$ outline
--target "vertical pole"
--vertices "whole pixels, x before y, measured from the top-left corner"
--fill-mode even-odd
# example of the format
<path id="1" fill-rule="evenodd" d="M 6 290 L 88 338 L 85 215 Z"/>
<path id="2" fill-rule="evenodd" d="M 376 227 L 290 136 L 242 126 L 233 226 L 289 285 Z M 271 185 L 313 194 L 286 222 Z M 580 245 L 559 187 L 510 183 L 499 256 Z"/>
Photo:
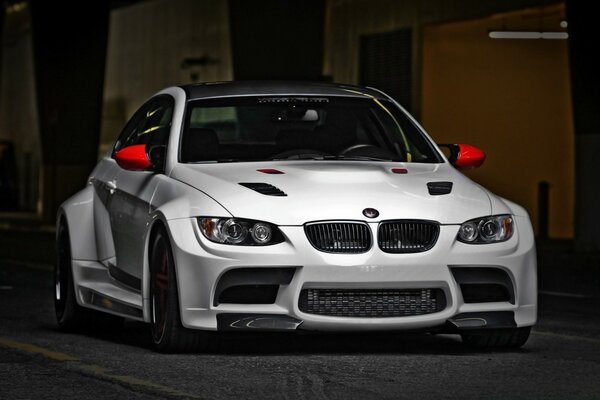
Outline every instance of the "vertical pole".
<path id="1" fill-rule="evenodd" d="M 540 181 L 538 185 L 538 238 L 543 239 L 547 239 L 549 230 L 549 194 L 550 186 L 549 182 L 545 181 Z"/>

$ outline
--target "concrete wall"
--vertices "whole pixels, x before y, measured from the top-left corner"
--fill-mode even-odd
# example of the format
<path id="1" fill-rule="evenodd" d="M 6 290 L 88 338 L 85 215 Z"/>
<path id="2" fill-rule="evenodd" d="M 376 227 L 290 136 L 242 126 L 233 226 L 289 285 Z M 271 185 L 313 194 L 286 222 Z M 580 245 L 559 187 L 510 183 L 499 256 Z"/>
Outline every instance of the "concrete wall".
<path id="1" fill-rule="evenodd" d="M 100 153 L 112 144 L 128 118 L 147 98 L 164 87 L 186 83 L 229 80 L 233 79 L 229 25 L 228 1 L 223 0 L 156 0 L 141 2 L 132 6 L 116 9 L 111 13 L 104 100 Z M 206 57 L 209 61 L 208 65 L 188 67 L 182 65 L 184 59 Z"/>

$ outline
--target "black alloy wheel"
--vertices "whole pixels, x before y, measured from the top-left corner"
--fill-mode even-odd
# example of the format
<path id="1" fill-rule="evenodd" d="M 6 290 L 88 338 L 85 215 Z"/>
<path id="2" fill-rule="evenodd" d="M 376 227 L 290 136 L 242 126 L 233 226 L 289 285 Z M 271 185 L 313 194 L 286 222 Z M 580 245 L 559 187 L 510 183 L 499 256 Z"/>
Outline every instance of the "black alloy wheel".
<path id="1" fill-rule="evenodd" d="M 61 223 L 57 232 L 56 257 L 54 272 L 54 302 L 57 321 L 61 321 L 62 320 L 66 310 L 68 290 L 70 278 L 70 264 L 71 260 L 68 230 L 65 224 Z"/>
<path id="2" fill-rule="evenodd" d="M 160 352 L 169 353 L 186 352 L 198 350 L 207 346 L 208 332 L 196 332 L 185 328 L 181 323 L 178 295 L 178 289 L 175 271 L 175 265 L 168 236 L 163 227 L 159 228 L 153 236 L 150 251 L 150 279 L 151 333 L 155 349 Z"/>
<path id="3" fill-rule="evenodd" d="M 80 306 L 77 302 L 73 278 L 70 236 L 68 226 L 64 217 L 60 222 L 57 232 L 56 245 L 56 260 L 54 268 L 54 281 L 53 294 L 57 324 L 60 330 L 69 332 L 80 331 L 95 333 L 107 333 L 119 330 L 122 326 L 124 318 L 106 313 L 101 312 Z"/>
<path id="4" fill-rule="evenodd" d="M 88 328 L 92 325 L 93 315 L 93 311 L 82 307 L 78 305 L 75 295 L 71 263 L 72 262 L 69 230 L 64 217 L 60 222 L 57 232 L 56 247 L 56 260 L 54 268 L 54 301 L 56 318 L 59 329 L 65 331 L 75 331 Z"/>

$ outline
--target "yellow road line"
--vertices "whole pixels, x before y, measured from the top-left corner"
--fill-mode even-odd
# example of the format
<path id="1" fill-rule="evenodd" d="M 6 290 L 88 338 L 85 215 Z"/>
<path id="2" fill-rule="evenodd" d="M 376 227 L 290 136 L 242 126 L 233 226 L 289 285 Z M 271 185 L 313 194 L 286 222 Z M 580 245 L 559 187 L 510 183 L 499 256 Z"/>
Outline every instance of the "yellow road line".
<path id="1" fill-rule="evenodd" d="M 561 334 L 544 331 L 534 330 L 532 333 L 536 335 L 545 336 L 555 337 L 563 339 L 572 340 L 582 341 L 596 344 L 600 344 L 600 339 L 574 335 Z"/>
<path id="2" fill-rule="evenodd" d="M 167 394 L 172 396 L 179 397 L 199 399 L 200 397 L 189 394 L 170 387 L 134 377 L 126 375 L 118 375 L 103 367 L 91 364 L 81 364 L 76 366 L 77 369 L 89 375 L 94 376 L 99 378 L 132 386 L 136 386 L 145 388 L 153 392 L 159 392 L 163 394 Z"/>
<path id="3" fill-rule="evenodd" d="M 128 386 L 140 387 L 152 392 L 178 397 L 200 399 L 200 397 L 186 393 L 170 387 L 153 382 L 137 378 L 132 376 L 115 374 L 110 370 L 99 365 L 82 363 L 79 359 L 68 354 L 51 350 L 32 344 L 18 341 L 5 337 L 0 337 L 0 345 L 32 355 L 40 355 L 48 359 L 55 361 L 64 362 L 69 361 L 69 368 L 74 369 L 89 376 L 98 378 L 120 384 L 124 384 Z"/>
<path id="4" fill-rule="evenodd" d="M 32 344 L 21 342 L 16 341 L 9 338 L 4 337 L 0 337 L 0 345 L 22 351 L 31 354 L 37 355 L 41 355 L 46 358 L 56 361 L 78 361 L 78 359 L 70 355 L 64 353 L 58 352 L 40 347 Z"/>

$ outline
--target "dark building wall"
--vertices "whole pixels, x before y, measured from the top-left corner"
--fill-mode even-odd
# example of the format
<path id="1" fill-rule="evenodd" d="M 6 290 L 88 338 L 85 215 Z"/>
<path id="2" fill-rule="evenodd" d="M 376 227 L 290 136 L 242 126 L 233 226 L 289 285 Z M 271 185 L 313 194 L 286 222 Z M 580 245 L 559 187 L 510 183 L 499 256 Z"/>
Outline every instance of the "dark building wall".
<path id="1" fill-rule="evenodd" d="M 220 10 L 230 8 L 228 18 L 232 26 L 226 29 L 233 35 L 232 53 L 236 79 L 289 78 L 320 79 L 324 74 L 339 82 L 359 83 L 360 40 L 363 36 L 408 28 L 412 29 L 412 105 L 418 116 L 421 103 L 422 33 L 425 25 L 442 21 L 467 19 L 499 12 L 555 2 L 543 0 L 462 1 L 448 0 L 405 1 L 389 0 L 321 0 L 306 2 L 289 0 L 275 1 L 213 0 Z M 46 191 L 56 190 L 46 208 L 51 215 L 57 204 L 69 194 L 81 187 L 97 156 L 99 101 L 103 77 L 108 12 L 106 2 L 90 2 L 76 11 L 80 18 L 72 19 L 73 10 L 62 4 L 33 0 L 35 51 L 42 145 L 46 175 L 44 182 Z M 584 95 L 591 78 L 582 60 L 584 56 L 590 58 L 591 51 L 582 49 L 570 52 L 573 71 L 575 114 L 577 135 L 577 221 L 584 229 L 579 236 L 592 238 L 600 236 L 592 225 L 591 205 L 598 196 L 590 182 L 594 181 L 593 157 L 599 135 L 589 134 L 599 131 L 591 110 L 599 100 Z M 131 66 L 144 65 L 143 71 L 152 70 L 164 81 L 179 82 L 184 71 L 158 70 L 156 65 L 163 65 L 165 59 L 180 59 L 172 56 L 173 45 L 158 46 L 144 52 L 145 57 L 142 63 L 131 62 Z M 155 0 L 135 4 L 129 8 L 157 8 L 150 19 L 164 18 L 165 22 L 156 32 L 174 32 L 186 36 L 184 24 L 172 24 L 174 13 L 160 11 L 158 6 L 175 3 Z M 574 39 L 579 35 L 594 37 L 593 32 L 577 33 L 577 26 L 595 26 L 589 21 L 576 24 L 578 8 L 580 18 L 592 15 L 583 5 L 571 2 L 569 19 L 573 19 L 571 47 L 582 41 Z M 136 81 L 120 76 L 114 80 L 113 87 L 130 86 L 126 95 L 136 96 L 147 86 L 145 75 Z M 136 36 L 124 31 L 117 41 L 145 41 L 146 35 L 132 28 Z M 218 56 L 220 64 L 214 68 L 231 74 L 231 59 Z M 214 39 L 203 36 L 188 46 L 192 50 L 201 48 Z M 229 35 L 219 35 L 219 48 L 230 48 Z M 203 23 L 208 31 L 224 22 L 219 18 Z M 125 26 L 137 19 L 133 13 L 126 18 Z M 78 105 L 75 99 L 80 98 L 85 91 L 87 100 Z M 172 8 L 181 8 L 179 3 L 200 4 L 200 2 L 180 1 Z M 122 48 L 121 60 L 127 59 L 126 49 Z M 214 13 L 204 10 L 203 14 L 214 17 Z M 123 70 L 132 70 L 125 61 Z M 117 99 L 127 104 L 131 99 Z M 188 20 L 196 20 L 191 12 Z M 583 106 L 577 105 L 583 97 Z"/>
<path id="2" fill-rule="evenodd" d="M 577 0 L 567 0 L 567 17 L 569 25 L 569 53 L 571 73 L 571 80 L 575 133 L 576 156 L 575 161 L 575 196 L 576 200 L 575 217 L 575 236 L 578 247 L 583 250 L 600 250 L 600 217 L 597 212 L 600 196 L 600 184 L 599 186 L 600 166 L 598 162 L 600 147 L 600 60 L 597 56 L 600 36 L 597 26 L 597 20 L 596 3 Z"/>
<path id="3" fill-rule="evenodd" d="M 322 78 L 323 53 L 323 26 L 325 5 L 324 0 L 264 0 L 258 1 L 230 0 L 230 21 L 232 41 L 234 76 L 236 80 L 261 79 L 299 79 L 318 80 Z"/>
<path id="4" fill-rule="evenodd" d="M 17 181 L 16 188 L 18 201 L 13 211 L 26 212 L 31 215 L 37 213 L 39 202 L 39 178 L 41 154 L 34 74 L 30 10 L 27 2 L 18 2 L 7 5 L 6 10 L 1 51 L 0 114 L 0 139 L 10 143 L 14 150 L 16 171 L 10 174 Z"/>
<path id="5" fill-rule="evenodd" d="M 495 13 L 535 6 L 558 3 L 556 0 L 427 0 L 327 0 L 326 6 L 323 74 L 331 76 L 334 82 L 357 84 L 360 80 L 360 42 L 362 37 L 409 28 L 413 31 L 411 49 L 412 54 L 411 101 L 411 110 L 418 118 L 420 114 L 421 92 L 421 83 L 422 37 L 423 27 L 429 24 L 482 17 Z"/>
<path id="6" fill-rule="evenodd" d="M 82 187 L 96 160 L 100 123 L 108 26 L 109 4 L 104 1 L 85 2 L 74 10 L 72 3 L 32 0 L 31 5 L 33 28 L 33 42 L 39 119 L 42 151 L 45 220 L 53 220 L 59 203 Z"/>
<path id="7" fill-rule="evenodd" d="M 103 114 L 100 144 L 100 155 L 104 154 L 112 145 L 126 121 L 151 95 L 168 86 L 200 82 L 233 80 L 228 0 L 154 0 L 138 2 L 112 11 L 110 17 L 110 26 L 105 79 Z"/>
<path id="8" fill-rule="evenodd" d="M 431 25 L 425 28 L 423 47 L 422 123 L 435 140 L 441 143 L 465 142 L 482 147 L 488 156 L 482 167 L 464 174 L 498 194 L 525 207 L 529 213 L 535 229 L 547 221 L 548 231 L 542 228 L 536 231 L 542 236 L 546 233 L 553 238 L 573 238 L 574 146 L 573 120 L 571 110 L 569 69 L 567 40 L 513 40 L 491 39 L 488 35 L 489 30 L 502 25 L 528 30 L 560 31 L 560 23 L 565 18 L 564 7 L 557 5 L 516 11 L 482 18 Z M 548 212 L 538 205 L 538 186 L 541 181 L 550 183 Z"/>
<path id="9" fill-rule="evenodd" d="M 5 7 L 0 7 L 0 43 L 4 42 L 3 41 L 4 24 L 5 16 Z M 0 51 L 0 67 L 2 64 L 2 54 Z M 1 70 L 0 72 L 0 77 L 1 75 Z"/>

